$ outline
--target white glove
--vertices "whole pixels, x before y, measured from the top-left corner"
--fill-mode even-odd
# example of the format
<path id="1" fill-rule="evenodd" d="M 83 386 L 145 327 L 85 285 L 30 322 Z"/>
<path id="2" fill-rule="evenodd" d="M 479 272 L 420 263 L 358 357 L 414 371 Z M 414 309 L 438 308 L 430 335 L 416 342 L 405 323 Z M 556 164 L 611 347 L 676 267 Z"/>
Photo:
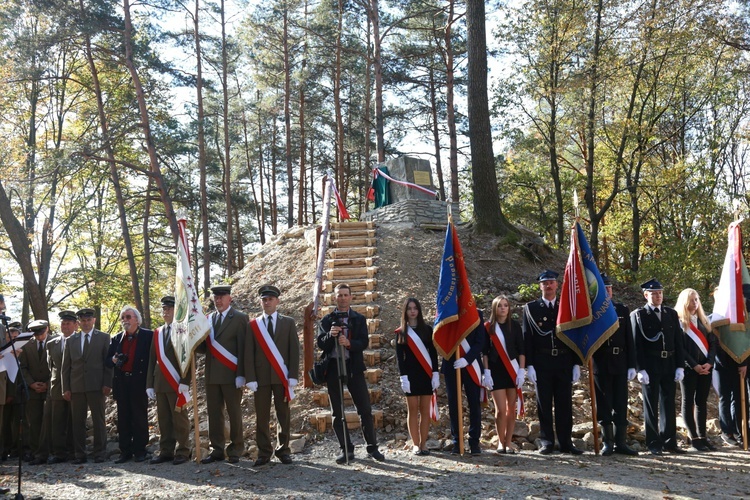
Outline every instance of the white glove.
<path id="1" fill-rule="evenodd" d="M 298 384 L 298 383 L 297 379 L 291 378 L 289 380 L 289 387 L 291 388 L 295 388 Z"/>
<path id="2" fill-rule="evenodd" d="M 637 373 L 637 380 L 643 385 L 648 385 L 649 383 L 649 377 L 646 371 L 642 370 Z"/>
<path id="3" fill-rule="evenodd" d="M 432 378 L 431 383 L 433 392 L 439 388 L 440 381 L 439 380 L 439 373 L 437 372 L 432 372 Z"/>
<path id="4" fill-rule="evenodd" d="M 572 382 L 575 383 L 579 381 L 581 373 L 580 366 L 576 364 L 576 365 L 573 366 L 572 375 Z"/>
<path id="5" fill-rule="evenodd" d="M 675 372 L 675 376 L 674 380 L 675 382 L 679 382 L 683 380 L 684 378 L 684 369 L 682 368 L 677 368 Z"/>
<path id="6" fill-rule="evenodd" d="M 492 390 L 494 383 L 491 373 L 491 369 L 485 369 L 484 372 L 482 383 L 483 386 L 489 390 Z"/>
<path id="7" fill-rule="evenodd" d="M 465 368 L 469 364 L 467 360 L 464 357 L 460 358 L 454 362 L 453 367 L 455 369 L 460 369 Z"/>
<path id="8" fill-rule="evenodd" d="M 527 376 L 528 380 L 532 382 L 536 386 L 537 378 L 534 366 L 533 365 L 531 366 L 527 366 Z"/>
<path id="9" fill-rule="evenodd" d="M 636 370 L 633 368 L 629 368 L 627 374 L 627 379 L 628 381 L 632 381 L 636 376 Z"/>
<path id="10" fill-rule="evenodd" d="M 189 386 L 186 384 L 179 384 L 178 391 L 178 393 L 183 394 L 188 394 L 189 390 Z"/>
<path id="11" fill-rule="evenodd" d="M 154 400 L 156 399 L 156 395 L 155 390 L 154 388 L 147 388 L 146 391 L 147 397 L 152 400 Z"/>
<path id="12" fill-rule="evenodd" d="M 517 371 L 517 375 L 515 383 L 516 383 L 516 387 L 521 388 L 524 383 L 526 376 L 526 370 L 523 368 L 519 368 Z"/>
<path id="13" fill-rule="evenodd" d="M 258 385 L 257 381 L 247 382 L 246 386 L 250 391 L 255 392 L 256 392 L 258 388 Z"/>
<path id="14" fill-rule="evenodd" d="M 237 389 L 240 389 L 244 387 L 245 385 L 245 378 L 240 376 L 241 377 L 236 377 L 235 381 L 235 385 Z"/>
<path id="15" fill-rule="evenodd" d="M 408 377 L 409 376 L 404 375 L 400 377 L 401 387 L 403 392 L 406 393 L 410 393 L 410 383 Z"/>

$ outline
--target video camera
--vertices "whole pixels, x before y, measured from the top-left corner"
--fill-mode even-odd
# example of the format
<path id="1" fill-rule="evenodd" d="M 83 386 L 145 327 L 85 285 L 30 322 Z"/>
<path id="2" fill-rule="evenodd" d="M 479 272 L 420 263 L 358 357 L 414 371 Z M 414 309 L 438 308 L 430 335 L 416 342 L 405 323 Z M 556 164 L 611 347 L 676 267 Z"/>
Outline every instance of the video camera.
<path id="1" fill-rule="evenodd" d="M 337 326 L 343 328 L 347 327 L 347 322 L 344 321 L 345 318 L 348 319 L 348 311 L 340 312 L 342 311 L 336 311 L 333 313 L 334 317 L 331 326 Z"/>
<path id="2" fill-rule="evenodd" d="M 128 355 L 125 353 L 117 353 L 115 356 L 116 360 L 115 365 L 118 369 L 121 369 L 126 362 L 128 361 Z"/>

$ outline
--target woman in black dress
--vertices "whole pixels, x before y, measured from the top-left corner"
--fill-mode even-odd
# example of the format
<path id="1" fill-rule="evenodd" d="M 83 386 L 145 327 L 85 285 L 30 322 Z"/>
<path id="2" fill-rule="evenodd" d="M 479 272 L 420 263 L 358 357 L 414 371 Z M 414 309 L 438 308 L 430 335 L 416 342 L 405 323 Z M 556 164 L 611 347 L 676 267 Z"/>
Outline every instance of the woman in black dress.
<path id="1" fill-rule="evenodd" d="M 396 331 L 396 350 L 402 389 L 406 395 L 408 414 L 408 430 L 414 446 L 413 451 L 415 455 L 430 455 L 426 445 L 430 423 L 430 408 L 434 391 L 439 385 L 437 353 L 432 340 L 432 328 L 425 323 L 419 301 L 414 298 L 407 298 L 403 306 L 401 325 Z"/>
<path id="2" fill-rule="evenodd" d="M 512 441 L 516 418 L 517 389 L 521 387 L 525 378 L 525 361 L 523 335 L 520 324 L 510 317 L 510 303 L 506 296 L 502 295 L 495 298 L 492 303 L 492 309 L 489 320 L 485 325 L 489 339 L 484 349 L 485 383 L 492 396 L 495 409 L 494 415 L 498 442 L 497 453 L 515 453 Z"/>
<path id="3" fill-rule="evenodd" d="M 685 365 L 684 378 L 680 383 L 682 395 L 682 414 L 690 439 L 692 448 L 698 451 L 709 451 L 715 448 L 708 442 L 706 430 L 707 402 L 712 380 L 712 371 L 715 363 L 718 339 L 711 331 L 710 324 L 702 307 L 699 296 L 696 290 L 688 288 L 682 291 L 678 297 L 675 307 L 685 336 L 683 340 Z"/>

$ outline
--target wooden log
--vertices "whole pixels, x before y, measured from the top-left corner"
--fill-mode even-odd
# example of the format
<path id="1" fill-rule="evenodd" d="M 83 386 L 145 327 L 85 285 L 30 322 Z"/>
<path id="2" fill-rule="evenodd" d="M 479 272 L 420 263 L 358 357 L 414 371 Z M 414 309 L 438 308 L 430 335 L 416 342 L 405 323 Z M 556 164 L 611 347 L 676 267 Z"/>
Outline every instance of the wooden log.
<path id="1" fill-rule="evenodd" d="M 381 410 L 374 410 L 372 411 L 374 427 L 377 429 L 383 427 L 383 411 Z"/>
<path id="2" fill-rule="evenodd" d="M 352 292 L 374 291 L 377 286 L 377 279 L 373 278 L 364 278 L 362 279 L 345 279 L 325 281 L 323 283 L 323 288 L 322 292 L 327 293 L 332 293 L 337 285 L 341 283 L 345 283 L 349 285 Z"/>
<path id="3" fill-rule="evenodd" d="M 363 350 L 363 355 L 366 366 L 375 366 L 380 364 L 380 358 L 381 358 L 379 350 L 368 350 Z"/>
<path id="4" fill-rule="evenodd" d="M 377 305 L 361 305 L 352 305 L 351 308 L 357 312 L 363 315 L 367 318 L 373 318 L 377 317 L 380 313 L 381 308 Z M 333 311 L 335 307 L 331 305 L 332 306 L 322 306 L 320 309 L 322 317 L 326 315 Z"/>
<path id="5" fill-rule="evenodd" d="M 330 242 L 330 248 L 340 248 L 363 247 L 377 247 L 377 239 L 375 238 L 357 237 L 359 238 L 348 238 L 332 239 Z"/>
<path id="6" fill-rule="evenodd" d="M 369 384 L 377 384 L 380 380 L 382 378 L 383 370 L 379 368 L 370 368 L 365 370 L 365 376 Z"/>
<path id="7" fill-rule="evenodd" d="M 376 247 L 366 246 L 361 247 L 335 248 L 330 248 L 328 252 L 331 258 L 346 258 L 365 257 L 374 256 L 377 250 Z"/>
<path id="8" fill-rule="evenodd" d="M 369 334 L 369 340 L 368 349 L 377 349 L 384 345 L 385 341 L 384 335 L 380 334 Z"/>
<path id="9" fill-rule="evenodd" d="M 370 388 L 369 390 L 370 400 L 372 404 L 376 404 L 381 400 L 382 394 L 382 390 L 378 388 Z"/>
<path id="10" fill-rule="evenodd" d="M 375 223 L 371 221 L 352 221 L 350 222 L 334 222 L 330 224 L 330 227 L 335 230 L 343 230 L 348 228 L 353 229 L 375 229 Z"/>
<path id="11" fill-rule="evenodd" d="M 377 258 L 375 255 L 371 257 L 367 256 L 365 257 L 348 258 L 326 259 L 326 268 L 351 267 L 367 267 L 372 266 Z"/>
<path id="12" fill-rule="evenodd" d="M 379 330 L 381 321 L 380 319 L 369 319 L 365 321 L 367 321 L 368 331 L 369 334 L 374 334 Z"/>
<path id="13" fill-rule="evenodd" d="M 373 278 L 378 271 L 378 266 L 369 266 L 371 267 L 347 268 L 341 268 L 325 269 L 324 272 L 326 280 L 331 280 L 362 279 Z"/>
<path id="14" fill-rule="evenodd" d="M 350 238 L 357 237 L 374 238 L 376 235 L 376 229 L 345 229 L 332 231 L 332 239 Z"/>

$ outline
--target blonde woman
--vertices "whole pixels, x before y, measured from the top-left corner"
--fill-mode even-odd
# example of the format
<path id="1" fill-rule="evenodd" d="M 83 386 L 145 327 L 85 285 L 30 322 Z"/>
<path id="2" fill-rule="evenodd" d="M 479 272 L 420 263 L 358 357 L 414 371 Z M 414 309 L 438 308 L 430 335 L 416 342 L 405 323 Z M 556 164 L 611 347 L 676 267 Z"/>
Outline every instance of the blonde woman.
<path id="1" fill-rule="evenodd" d="M 683 340 L 684 350 L 685 378 L 681 381 L 682 403 L 682 414 L 691 442 L 692 448 L 698 451 L 710 451 L 715 448 L 708 442 L 706 435 L 707 400 L 711 384 L 713 367 L 715 362 L 717 345 L 717 339 L 711 332 L 710 324 L 702 307 L 699 295 L 695 289 L 687 288 L 680 293 L 675 308 L 678 314 L 681 326 L 685 336 Z"/>
<path id="2" fill-rule="evenodd" d="M 489 339 L 485 346 L 483 359 L 485 368 L 485 383 L 492 396 L 495 409 L 494 417 L 498 439 L 497 453 L 515 453 L 512 441 L 516 418 L 517 393 L 525 378 L 525 361 L 523 335 L 520 324 L 510 317 L 510 304 L 507 296 L 501 295 L 493 300 L 489 321 L 485 325 Z"/>

